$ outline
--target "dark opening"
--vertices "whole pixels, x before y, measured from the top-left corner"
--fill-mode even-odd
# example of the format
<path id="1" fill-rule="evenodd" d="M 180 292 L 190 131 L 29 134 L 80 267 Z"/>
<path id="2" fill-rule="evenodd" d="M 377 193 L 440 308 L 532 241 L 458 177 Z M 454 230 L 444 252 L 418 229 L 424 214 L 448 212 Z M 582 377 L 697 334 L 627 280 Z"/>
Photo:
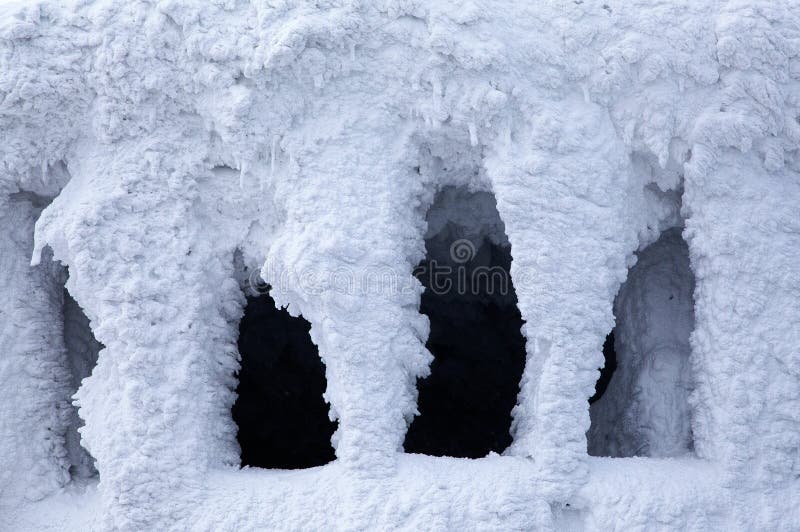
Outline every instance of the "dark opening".
<path id="1" fill-rule="evenodd" d="M 276 308 L 274 300 L 266 293 L 257 297 L 248 297 L 245 313 L 240 323 L 238 347 L 241 355 L 241 368 L 239 374 L 238 397 L 232 408 L 233 419 L 237 423 L 242 465 L 266 468 L 295 469 L 324 465 L 335 458 L 330 438 L 338 425 L 327 417 L 329 409 L 322 396 L 326 387 L 325 368 L 309 335 L 310 323 L 301 317 L 293 317 L 285 310 Z"/>
<path id="2" fill-rule="evenodd" d="M 615 346 L 614 331 L 612 330 L 606 337 L 603 347 L 604 365 L 601 369 L 601 373 L 596 383 L 594 395 L 589 399 L 589 403 L 592 404 L 601 398 L 607 389 L 612 378 L 613 374 L 617 367 L 617 360 Z"/>
<path id="3" fill-rule="evenodd" d="M 615 300 L 614 308 L 616 327 L 606 340 L 604 352 L 606 366 L 602 370 L 590 408 L 591 426 L 587 433 L 588 453 L 594 456 L 628 457 L 632 456 L 669 457 L 686 455 L 693 451 L 690 397 L 693 387 L 690 336 L 694 326 L 693 296 L 695 281 L 690 265 L 688 246 L 682 237 L 680 227 L 664 231 L 658 240 L 639 252 L 636 263 L 631 269 Z"/>
<path id="4" fill-rule="evenodd" d="M 80 306 L 65 288 L 63 292 L 63 334 L 70 374 L 70 396 L 68 400 L 71 405 L 73 394 L 78 391 L 83 379 L 91 375 L 92 371 L 97 363 L 99 352 L 105 347 L 97 341 L 91 329 L 89 320 Z M 70 464 L 70 473 L 73 478 L 89 478 L 97 475 L 93 457 L 89 453 L 82 445 L 80 434 L 77 430 L 85 424 L 78 414 L 78 408 L 73 405 L 70 413 L 69 424 L 65 437 L 65 444 Z"/>
<path id="5" fill-rule="evenodd" d="M 420 413 L 410 425 L 404 444 L 406 452 L 443 456 L 479 458 L 493 452 L 501 453 L 512 441 L 510 434 L 511 412 L 516 403 L 519 385 L 525 362 L 525 341 L 521 333 L 522 321 L 510 276 L 511 250 L 491 194 L 449 189 L 442 192 L 428 214 L 429 230 L 426 246 L 427 255 L 417 268 L 417 276 L 425 287 L 419 310 L 430 318 L 430 334 L 426 346 L 434 356 L 430 376 L 418 382 L 418 408 Z"/>

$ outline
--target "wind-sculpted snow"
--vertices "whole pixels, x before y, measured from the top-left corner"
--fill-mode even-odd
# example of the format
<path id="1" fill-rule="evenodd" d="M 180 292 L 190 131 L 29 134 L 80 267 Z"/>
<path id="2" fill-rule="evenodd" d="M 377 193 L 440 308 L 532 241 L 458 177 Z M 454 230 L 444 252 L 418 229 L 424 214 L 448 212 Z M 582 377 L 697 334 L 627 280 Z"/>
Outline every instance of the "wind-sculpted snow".
<path id="1" fill-rule="evenodd" d="M 39 279 L 49 249 L 70 271 L 67 289 L 87 315 L 101 350 L 97 365 L 78 391 L 82 444 L 97 462 L 99 503 L 88 488 L 86 508 L 102 508 L 94 525 L 100 529 L 405 528 L 798 529 L 800 517 L 785 505 L 799 494 L 800 459 L 800 16 L 793 1 L 504 1 L 418 1 L 91 0 L 0 5 L 0 291 L 3 300 L 0 340 L 0 455 L 4 463 L 0 507 L 12 528 L 43 528 L 63 501 L 81 494 L 63 492 L 39 502 L 41 520 L 18 498 L 39 499 L 69 482 L 62 433 L 68 422 L 68 375 L 55 290 L 63 287 Z M 428 320 L 418 312 L 422 288 L 412 271 L 424 256 L 425 216 L 437 192 L 446 186 L 493 193 L 512 249 L 511 271 L 528 346 L 507 455 L 472 462 L 402 455 L 404 434 L 416 411 L 416 380 L 429 374 Z M 647 462 L 588 458 L 586 433 L 603 340 L 614 325 L 613 301 L 637 255 L 668 229 L 682 227 L 696 284 L 690 345 L 692 458 Z M 235 259 L 261 272 L 277 304 L 311 322 L 310 334 L 325 364 L 331 417 L 338 421 L 335 464 L 302 472 L 241 472 L 232 415 L 238 363 L 236 335 L 245 300 Z M 19 198 L 56 198 L 38 215 Z M 236 492 L 233 479 L 239 475 L 259 477 Z M 698 497 L 692 467 L 708 489 Z M 632 480 L 615 482 L 617 464 Z"/>

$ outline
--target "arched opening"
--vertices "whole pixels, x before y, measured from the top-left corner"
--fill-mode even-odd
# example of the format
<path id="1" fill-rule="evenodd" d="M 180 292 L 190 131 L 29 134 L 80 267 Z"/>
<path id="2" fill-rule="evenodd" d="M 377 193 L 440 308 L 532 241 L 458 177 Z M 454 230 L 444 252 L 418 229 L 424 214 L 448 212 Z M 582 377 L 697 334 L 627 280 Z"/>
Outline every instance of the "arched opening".
<path id="1" fill-rule="evenodd" d="M 72 397 L 78 390 L 83 380 L 91 375 L 93 369 L 97 363 L 99 352 L 105 347 L 97 341 L 91 329 L 89 320 L 80 306 L 64 287 L 62 308 L 63 322 L 63 335 L 70 375 L 69 390 L 70 404 Z M 69 416 L 69 423 L 65 437 L 65 444 L 70 465 L 70 473 L 73 478 L 89 478 L 97 475 L 94 460 L 87 450 L 81 444 L 81 439 L 78 429 L 85 424 L 78 414 L 78 408 L 73 403 Z"/>
<path id="2" fill-rule="evenodd" d="M 434 356 L 430 375 L 418 382 L 418 415 L 409 427 L 404 445 L 406 452 L 432 455 L 476 458 L 485 456 L 490 452 L 502 452 L 510 443 L 511 411 L 515 405 L 525 361 L 525 341 L 521 332 L 522 321 L 510 275 L 511 249 L 492 194 L 449 187 L 439 193 L 427 215 L 426 256 L 417 269 L 417 276 L 425 287 L 419 310 L 430 318 L 430 333 L 426 346 Z"/>
<path id="3" fill-rule="evenodd" d="M 591 427 L 587 434 L 589 455 L 618 457 L 635 456 L 664 457 L 683 455 L 692 452 L 691 412 L 688 399 L 693 386 L 690 363 L 690 335 L 694 325 L 693 299 L 694 277 L 690 268 L 688 248 L 678 228 L 665 231 L 656 242 L 642 250 L 617 296 L 614 307 L 616 327 L 607 340 L 604 352 L 607 367 L 602 370 L 590 409 Z"/>
<path id="4" fill-rule="evenodd" d="M 309 335 L 310 323 L 301 317 L 293 317 L 284 309 L 278 309 L 270 296 L 266 293 L 248 297 L 244 315 L 240 323 L 238 346 L 241 358 L 237 399 L 232 408 L 232 417 L 237 424 L 242 466 L 288 469 L 307 468 L 326 464 L 335 458 L 330 438 L 338 425 L 328 418 L 329 407 L 322 397 L 326 387 L 325 368 Z"/>
<path id="5" fill-rule="evenodd" d="M 59 163 L 51 167 L 56 178 L 46 186 L 33 186 L 37 190 L 20 190 L 0 199 L 0 224 L 5 232 L 0 238 L 0 289 L 6 290 L 0 310 L 0 325 L 7 325 L 3 332 L 11 333 L 0 341 L 4 351 L 6 377 L 13 376 L 15 386 L 6 386 L 4 404 L 18 404 L 15 419 L 4 418 L 3 423 L 17 424 L 23 432 L 11 440 L 27 450 L 19 449 L 13 455 L 18 466 L 24 468 L 30 463 L 24 456 L 29 451 L 34 461 L 48 462 L 54 466 L 56 482 L 60 485 L 69 480 L 87 479 L 97 476 L 94 459 L 83 446 L 79 430 L 83 425 L 73 398 L 84 380 L 92 373 L 102 346 L 95 338 L 84 311 L 67 290 L 68 269 L 55 260 L 49 245 L 40 251 L 39 264 L 31 267 L 30 254 L 34 246 L 34 227 L 42 212 L 53 200 L 58 191 L 60 178 L 68 175 L 63 164 Z M 48 493 L 49 488 L 44 467 L 32 472 L 32 478 L 37 478 L 38 496 Z"/>

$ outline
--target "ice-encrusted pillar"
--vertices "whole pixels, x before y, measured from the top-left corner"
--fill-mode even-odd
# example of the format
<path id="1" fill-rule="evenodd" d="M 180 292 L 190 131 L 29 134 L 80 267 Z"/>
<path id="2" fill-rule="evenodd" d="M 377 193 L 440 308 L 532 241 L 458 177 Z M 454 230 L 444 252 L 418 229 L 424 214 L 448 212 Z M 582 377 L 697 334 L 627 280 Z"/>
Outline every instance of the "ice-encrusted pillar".
<path id="1" fill-rule="evenodd" d="M 612 302 L 627 270 L 627 260 L 638 245 L 635 212 L 641 201 L 641 188 L 632 187 L 633 175 L 627 150 L 619 140 L 605 110 L 578 97 L 541 112 L 532 124 L 497 137 L 485 163 L 512 248 L 511 273 L 525 324 L 523 330 L 527 340 L 527 360 L 512 427 L 514 441 L 508 453 L 533 457 L 545 481 L 556 490 L 555 496 L 562 497 L 585 480 L 586 434 L 590 424 L 587 400 L 592 394 L 602 360 L 601 352 L 604 339 L 613 326 Z"/>
<path id="2" fill-rule="evenodd" d="M 705 146 L 695 145 L 693 160 L 687 167 L 684 203 L 687 218 L 685 234 L 696 278 L 695 299 L 696 325 L 692 340 L 695 369 L 696 389 L 691 399 L 696 418 L 693 428 L 698 455 L 725 464 L 731 485 L 746 489 L 777 488 L 797 479 L 800 474 L 800 261 L 800 174 L 789 167 L 768 171 L 756 153 L 727 150 L 714 159 Z"/>
<path id="3" fill-rule="evenodd" d="M 63 288 L 48 259 L 36 267 L 30 267 L 30 256 L 33 246 L 34 224 L 41 208 L 33 205 L 25 195 L 0 195 L 0 318 L 0 458 L 0 502 L 9 503 L 12 498 L 21 496 L 37 500 L 69 482 L 69 464 L 64 439 L 71 413 L 68 401 L 70 380 L 63 340 L 63 322 L 61 314 Z"/>
<path id="4" fill-rule="evenodd" d="M 102 527 L 118 529 L 158 529 L 193 501 L 209 468 L 239 464 L 236 428 L 230 414 L 235 385 L 237 324 L 244 299 L 234 275 L 233 255 L 234 239 L 219 232 L 224 222 L 196 216 L 204 201 L 197 188 L 203 170 L 203 151 L 176 127 L 174 139 L 166 135 L 156 143 L 118 143 L 113 148 L 96 141 L 69 164 L 74 178 L 41 216 L 36 235 L 37 247 L 50 243 L 56 258 L 70 266 L 69 291 L 91 319 L 96 338 L 105 346 L 93 371 L 77 394 L 83 426 L 84 445 L 96 460 L 104 509 Z"/>
<path id="5" fill-rule="evenodd" d="M 325 395 L 339 424 L 334 440 L 338 460 L 352 467 L 375 475 L 384 466 L 391 467 L 402 445 L 407 425 L 416 409 L 416 377 L 426 372 L 430 357 L 424 346 L 428 328 L 427 319 L 418 312 L 421 287 L 411 271 L 424 254 L 424 209 L 420 203 L 425 191 L 407 153 L 406 138 L 401 125 L 391 122 L 388 117 L 368 118 L 353 116 L 340 128 L 348 133 L 327 137 L 330 126 L 307 126 L 307 131 L 322 131 L 322 139 L 312 140 L 301 134 L 296 142 L 289 138 L 283 144 L 295 161 L 293 170 L 283 178 L 276 193 L 288 217 L 270 250 L 263 272 L 278 305 L 287 305 L 291 313 L 300 313 L 312 323 L 311 335 L 326 366 L 327 388 Z"/>

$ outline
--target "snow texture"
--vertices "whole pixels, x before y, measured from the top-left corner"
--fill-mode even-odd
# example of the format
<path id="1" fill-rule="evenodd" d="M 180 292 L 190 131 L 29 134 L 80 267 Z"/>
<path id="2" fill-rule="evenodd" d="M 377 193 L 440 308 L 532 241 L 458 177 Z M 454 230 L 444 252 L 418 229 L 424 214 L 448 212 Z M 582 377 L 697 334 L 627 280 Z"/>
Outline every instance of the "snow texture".
<path id="1" fill-rule="evenodd" d="M 793 0 L 512 2 L 508 0 L 437 1 L 169 0 L 38 1 L 0 4 L 0 527 L 12 529 L 302 529 L 306 528 L 800 530 L 800 413 L 800 15 Z M 511 271 L 527 342 L 527 359 L 512 423 L 513 445 L 502 455 L 469 461 L 402 454 L 403 437 L 416 411 L 416 380 L 429 372 L 428 320 L 418 312 L 421 289 L 412 272 L 424 255 L 427 209 L 444 186 L 492 193 L 512 249 Z M 241 470 L 231 410 L 239 365 L 235 339 L 245 300 L 235 260 L 260 270 L 277 304 L 305 317 L 325 365 L 337 460 L 325 467 L 295 472 Z M 63 286 L 50 252 L 69 272 L 66 288 L 88 318 L 100 350 L 96 366 L 78 389 L 81 444 L 94 459 L 100 480 L 69 479 L 70 359 L 64 340 Z M 687 367 L 685 274 L 678 275 L 680 302 L 661 310 L 642 284 L 667 282 L 650 260 L 686 261 L 658 237 L 682 231 L 695 284 Z M 589 409 L 605 336 L 614 326 L 615 297 L 622 357 L 631 362 L 624 386 Z M 586 434 L 603 403 L 613 403 L 604 415 L 635 416 L 635 426 L 597 425 L 615 434 L 602 454 L 651 456 L 620 459 L 589 457 Z M 666 359 L 646 343 L 663 333 L 629 311 L 641 303 L 645 313 L 675 312 L 669 370 L 651 372 Z M 671 403 L 648 403 L 662 390 Z"/>

